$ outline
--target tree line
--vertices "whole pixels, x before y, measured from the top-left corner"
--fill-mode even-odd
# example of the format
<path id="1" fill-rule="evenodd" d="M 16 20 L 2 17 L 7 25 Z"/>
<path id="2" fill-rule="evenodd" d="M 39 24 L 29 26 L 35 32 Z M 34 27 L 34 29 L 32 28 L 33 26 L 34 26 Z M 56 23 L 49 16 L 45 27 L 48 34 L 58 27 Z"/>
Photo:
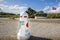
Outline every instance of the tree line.
<path id="1" fill-rule="evenodd" d="M 25 12 L 28 13 L 28 17 L 30 18 L 34 18 L 36 16 L 49 18 L 60 18 L 60 13 L 52 13 L 54 12 L 50 13 L 44 13 L 44 11 L 38 11 L 38 12 L 31 8 L 27 8 L 29 9 Z"/>
<path id="2" fill-rule="evenodd" d="M 18 15 L 17 15 L 13 13 L 12 13 L 0 12 L 0 17 L 3 18 L 16 18 L 20 16 Z"/>
<path id="3" fill-rule="evenodd" d="M 34 18 L 35 16 L 46 17 L 47 15 L 47 13 L 45 13 L 42 11 L 38 11 L 38 12 L 31 8 L 27 8 L 29 9 L 26 11 L 28 14 L 29 19 L 30 18 Z"/>
<path id="4" fill-rule="evenodd" d="M 31 8 L 28 8 L 28 10 L 26 10 L 26 13 L 28 13 L 28 17 L 31 18 L 35 18 L 35 16 L 41 17 L 54 18 L 60 18 L 60 13 L 44 13 L 44 11 L 38 11 L 38 12 L 35 10 Z M 15 15 L 17 14 L 16 13 L 12 13 L 0 12 L 0 17 L 4 17 L 15 18 L 19 18 L 20 14 Z"/>

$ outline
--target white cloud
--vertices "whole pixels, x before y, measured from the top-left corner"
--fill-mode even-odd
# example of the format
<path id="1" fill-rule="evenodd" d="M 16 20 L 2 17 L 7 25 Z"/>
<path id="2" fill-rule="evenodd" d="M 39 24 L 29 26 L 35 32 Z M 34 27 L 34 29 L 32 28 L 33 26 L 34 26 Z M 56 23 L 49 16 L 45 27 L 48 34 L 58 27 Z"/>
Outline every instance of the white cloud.
<path id="1" fill-rule="evenodd" d="M 59 6 L 56 10 L 56 12 L 58 12 L 59 14 L 60 10 L 60 8 Z"/>
<path id="2" fill-rule="evenodd" d="M 47 13 L 55 12 L 60 13 L 60 1 L 58 4 L 58 7 L 56 7 L 56 10 L 52 10 L 52 7 L 49 6 L 45 6 L 45 8 L 43 8 L 43 11 Z M 58 0 L 56 0 L 56 1 L 57 1 Z"/>
<path id="3" fill-rule="evenodd" d="M 5 0 L 0 0 L 0 2 L 3 1 Z"/>
<path id="4" fill-rule="evenodd" d="M 43 8 L 43 10 L 46 14 L 47 13 L 51 10 L 50 6 L 45 6 L 45 8 Z"/>
<path id="5" fill-rule="evenodd" d="M 58 6 L 60 6 L 60 2 L 59 1 Z"/>
<path id="6" fill-rule="evenodd" d="M 56 10 L 52 10 L 52 7 L 48 6 L 47 6 L 42 10 L 46 13 L 48 13 L 55 12 L 60 13 L 60 2 L 59 1 L 59 6 L 55 8 L 57 9 Z"/>
<path id="7" fill-rule="evenodd" d="M 47 6 L 42 10 L 45 11 L 46 11 L 50 9 L 50 8 L 51 7 Z"/>
<path id="8" fill-rule="evenodd" d="M 48 12 L 55 12 L 60 13 L 60 7 L 57 7 L 56 10 L 52 10 L 52 9 Z"/>
<path id="9" fill-rule="evenodd" d="M 10 5 L 0 4 L 0 9 L 1 7 L 2 11 L 6 12 L 15 13 L 19 13 L 24 11 L 28 8 L 24 6 L 14 5 Z"/>

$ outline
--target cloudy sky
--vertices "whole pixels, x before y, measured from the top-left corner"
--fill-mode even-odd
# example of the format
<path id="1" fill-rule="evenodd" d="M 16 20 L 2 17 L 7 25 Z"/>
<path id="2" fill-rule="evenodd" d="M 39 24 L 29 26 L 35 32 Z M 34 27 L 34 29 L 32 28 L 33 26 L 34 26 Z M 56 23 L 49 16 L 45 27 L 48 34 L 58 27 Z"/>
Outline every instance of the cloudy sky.
<path id="1" fill-rule="evenodd" d="M 1 11 L 7 12 L 16 13 L 16 14 L 20 12 L 20 11 L 24 11 L 26 8 L 30 7 L 35 10 L 38 11 L 43 10 L 45 12 L 52 12 L 52 7 L 58 8 L 54 11 L 56 12 L 60 12 L 60 0 L 0 0 L 0 7 L 2 10 Z"/>

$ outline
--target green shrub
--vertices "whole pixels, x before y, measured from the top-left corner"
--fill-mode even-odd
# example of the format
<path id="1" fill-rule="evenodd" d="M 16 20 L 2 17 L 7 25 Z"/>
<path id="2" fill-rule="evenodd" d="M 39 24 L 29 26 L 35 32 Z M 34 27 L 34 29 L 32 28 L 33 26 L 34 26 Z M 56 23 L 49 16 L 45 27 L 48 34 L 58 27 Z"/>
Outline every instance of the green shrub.
<path id="1" fill-rule="evenodd" d="M 28 15 L 28 18 L 34 18 L 36 16 L 32 15 Z"/>
<path id="2" fill-rule="evenodd" d="M 48 15 L 47 13 L 47 18 L 60 18 L 60 13 L 49 13 Z"/>

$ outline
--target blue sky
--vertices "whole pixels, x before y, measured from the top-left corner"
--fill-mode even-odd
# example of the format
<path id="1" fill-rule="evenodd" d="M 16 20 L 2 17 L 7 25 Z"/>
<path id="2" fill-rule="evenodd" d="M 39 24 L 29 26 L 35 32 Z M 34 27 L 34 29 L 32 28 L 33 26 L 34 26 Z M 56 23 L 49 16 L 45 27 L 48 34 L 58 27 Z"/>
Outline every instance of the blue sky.
<path id="1" fill-rule="evenodd" d="M 60 0 L 4 0 L 7 2 L 5 4 L 9 5 L 13 5 L 17 4 L 15 5 L 25 6 L 33 8 L 37 10 L 42 9 L 46 6 L 52 6 L 50 7 L 57 6 L 58 6 L 58 4 L 60 1 Z"/>
<path id="2" fill-rule="evenodd" d="M 14 5 L 12 6 L 18 5 L 20 7 L 30 7 L 35 10 L 38 11 L 40 10 L 47 11 L 47 10 L 53 8 L 51 7 L 56 7 L 58 10 L 60 7 L 60 0 L 0 0 L 0 4 L 7 6 L 11 6 Z"/>

